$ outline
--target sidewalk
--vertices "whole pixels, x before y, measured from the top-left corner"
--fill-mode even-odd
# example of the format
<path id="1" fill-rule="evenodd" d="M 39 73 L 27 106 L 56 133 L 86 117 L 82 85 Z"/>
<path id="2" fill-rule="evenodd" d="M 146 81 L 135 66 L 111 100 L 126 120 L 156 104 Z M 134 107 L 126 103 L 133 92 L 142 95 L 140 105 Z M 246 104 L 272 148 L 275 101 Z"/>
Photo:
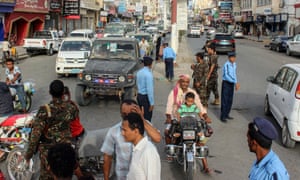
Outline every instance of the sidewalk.
<path id="1" fill-rule="evenodd" d="M 265 45 L 269 45 L 270 41 L 271 41 L 271 37 L 269 36 L 261 36 L 259 40 L 258 40 L 257 36 L 245 35 L 245 37 L 244 35 L 245 39 L 251 40 L 257 42 L 261 42 Z"/>

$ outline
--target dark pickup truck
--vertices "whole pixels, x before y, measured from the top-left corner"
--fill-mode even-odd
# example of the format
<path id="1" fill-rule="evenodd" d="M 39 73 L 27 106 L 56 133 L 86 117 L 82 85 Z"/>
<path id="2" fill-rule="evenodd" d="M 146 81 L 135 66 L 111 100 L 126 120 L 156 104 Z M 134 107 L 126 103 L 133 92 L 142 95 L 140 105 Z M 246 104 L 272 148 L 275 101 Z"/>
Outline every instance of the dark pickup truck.
<path id="1" fill-rule="evenodd" d="M 122 38 L 108 37 L 95 40 L 89 57 L 84 69 L 79 75 L 80 83 L 77 84 L 75 91 L 75 95 L 77 103 L 82 106 L 85 106 L 89 104 L 94 96 L 119 96 L 120 99 L 131 99 L 135 97 L 136 93 L 136 73 L 142 66 L 140 58 L 138 42 L 132 38 Z"/>

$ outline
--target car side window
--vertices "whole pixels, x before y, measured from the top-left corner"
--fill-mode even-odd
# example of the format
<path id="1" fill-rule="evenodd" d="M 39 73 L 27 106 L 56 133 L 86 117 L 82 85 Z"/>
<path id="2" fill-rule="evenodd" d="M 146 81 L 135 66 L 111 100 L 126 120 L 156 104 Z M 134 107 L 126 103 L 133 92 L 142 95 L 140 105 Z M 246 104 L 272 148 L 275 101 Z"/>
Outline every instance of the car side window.
<path id="1" fill-rule="evenodd" d="M 287 68 L 285 67 L 281 69 L 280 69 L 275 78 L 275 82 L 278 86 L 282 86 L 283 84 L 284 78 L 286 74 L 287 70 Z"/>
<path id="2" fill-rule="evenodd" d="M 297 76 L 297 74 L 294 70 L 290 69 L 288 69 L 286 73 L 286 75 L 283 82 L 282 88 L 288 91 L 291 91 L 292 88 L 294 83 Z"/>

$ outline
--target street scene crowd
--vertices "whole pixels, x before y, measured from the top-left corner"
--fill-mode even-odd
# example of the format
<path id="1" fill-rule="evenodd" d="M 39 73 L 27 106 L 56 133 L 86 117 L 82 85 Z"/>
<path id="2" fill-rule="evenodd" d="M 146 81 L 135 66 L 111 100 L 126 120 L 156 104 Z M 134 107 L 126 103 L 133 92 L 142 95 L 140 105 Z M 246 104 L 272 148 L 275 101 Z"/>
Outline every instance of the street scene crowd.
<path id="1" fill-rule="evenodd" d="M 230 113 L 234 99 L 234 93 L 240 89 L 240 84 L 238 80 L 237 67 L 238 61 L 235 51 L 228 51 L 226 63 L 221 68 L 218 61 L 219 57 L 216 50 L 216 44 L 212 41 L 208 41 L 202 49 L 194 55 L 195 63 L 190 64 L 190 69 L 185 70 L 192 73 L 192 77 L 188 73 L 175 77 L 174 73 L 178 64 L 177 55 L 172 47 L 170 47 L 165 33 L 159 33 L 155 39 L 155 48 L 151 54 L 149 42 L 143 37 L 138 43 L 143 67 L 137 71 L 135 84 L 137 89 L 136 97 L 131 99 L 122 98 L 120 105 L 120 122 L 109 128 L 99 152 L 103 153 L 103 179 L 108 180 L 113 173 L 113 178 L 120 180 L 140 180 L 144 179 L 153 180 L 161 180 L 161 158 L 155 144 L 161 142 L 163 137 L 166 145 L 174 144 L 178 145 L 182 134 L 173 132 L 174 120 L 178 122 L 186 120 L 183 118 L 185 113 L 196 113 L 198 119 L 202 119 L 206 129 L 197 133 L 198 138 L 195 146 L 204 147 L 214 132 L 212 126 L 213 121 L 208 114 L 208 107 L 213 106 L 220 106 L 219 119 L 224 124 L 235 119 Z M 52 98 L 48 103 L 40 106 L 34 118 L 24 158 L 26 162 L 25 166 L 29 168 L 34 155 L 38 152 L 40 161 L 40 180 L 57 179 L 71 179 L 74 175 L 79 179 L 95 179 L 91 173 L 82 172 L 79 163 L 79 150 L 81 142 L 87 133 L 80 120 L 80 108 L 71 98 L 71 94 L 69 89 L 62 80 L 56 79 L 49 83 L 49 93 Z M 248 174 L 244 176 L 249 179 L 277 179 L 284 180 L 289 179 L 289 173 L 282 161 L 272 149 L 272 141 L 277 139 L 278 133 L 272 123 L 261 117 L 253 117 L 253 121 L 248 124 L 248 129 L 246 133 L 249 151 L 255 154 L 256 158 Z M 15 114 L 14 101 L 10 93 L 10 88 L 15 89 L 22 107 L 20 113 L 28 113 L 26 109 L 26 101 L 21 70 L 12 58 L 5 58 L 5 70 L 0 72 L 0 76 L 5 76 L 5 82 L 0 82 L 0 118 L 4 119 Z M 153 72 L 153 66 L 158 63 L 163 63 L 166 83 L 176 83 L 165 99 L 165 125 L 164 132 L 160 132 L 151 122 L 155 105 L 155 86 Z M 203 156 L 202 160 L 201 172 L 210 175 L 213 171 L 209 166 L 207 158 Z M 5 160 L 5 152 L 0 149 L 0 159 Z M 58 33 L 62 38 L 65 34 L 61 29 Z M 171 157 L 167 157 L 168 163 L 175 160 Z M 219 79 L 221 79 L 221 92 L 219 92 Z M 214 100 L 210 103 L 211 93 Z M 179 53 L 184 50 L 178 49 Z"/>

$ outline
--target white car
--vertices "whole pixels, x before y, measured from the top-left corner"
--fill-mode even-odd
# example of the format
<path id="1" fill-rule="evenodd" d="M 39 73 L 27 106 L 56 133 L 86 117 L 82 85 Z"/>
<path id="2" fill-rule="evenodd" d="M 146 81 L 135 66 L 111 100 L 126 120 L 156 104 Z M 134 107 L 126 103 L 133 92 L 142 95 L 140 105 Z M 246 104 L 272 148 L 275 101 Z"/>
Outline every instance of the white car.
<path id="1" fill-rule="evenodd" d="M 88 38 L 79 38 L 69 37 L 64 39 L 60 47 L 56 60 L 56 65 L 55 69 L 58 76 L 72 74 L 77 74 L 81 72 L 84 68 L 90 54 L 90 51 L 92 46 L 92 42 L 93 41 Z"/>
<path id="2" fill-rule="evenodd" d="M 299 55 L 300 53 L 300 34 L 296 34 L 298 35 L 295 35 L 292 39 L 287 41 L 286 44 L 287 44 L 286 47 L 286 55 L 290 56 L 294 54 L 295 54 Z"/>
<path id="3" fill-rule="evenodd" d="M 243 31 L 241 30 L 234 30 L 232 33 L 233 37 L 236 38 L 244 38 Z"/>
<path id="4" fill-rule="evenodd" d="M 267 78 L 268 85 L 265 98 L 264 109 L 265 114 L 268 115 L 272 114 L 282 129 L 282 142 L 284 146 L 291 148 L 295 146 L 295 143 L 300 141 L 300 64 L 286 64 L 281 67 L 275 76 L 271 76 Z"/>

